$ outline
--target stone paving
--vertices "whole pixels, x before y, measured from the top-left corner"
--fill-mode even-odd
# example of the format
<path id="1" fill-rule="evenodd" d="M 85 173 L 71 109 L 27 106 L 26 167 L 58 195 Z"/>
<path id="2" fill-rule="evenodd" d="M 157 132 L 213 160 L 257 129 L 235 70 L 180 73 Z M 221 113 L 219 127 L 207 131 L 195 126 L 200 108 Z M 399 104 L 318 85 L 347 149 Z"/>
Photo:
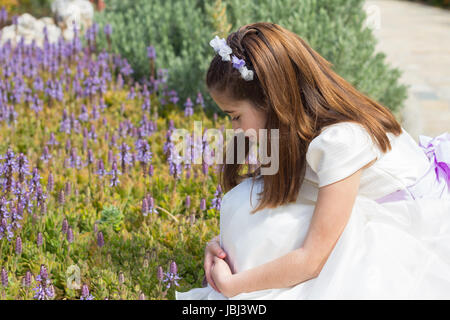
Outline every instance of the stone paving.
<path id="1" fill-rule="evenodd" d="M 450 10 L 443 9 L 408 1 L 390 0 L 366 0 L 364 7 L 368 15 L 367 21 L 378 41 L 376 49 L 387 54 L 386 61 L 394 67 L 398 67 L 403 73 L 400 81 L 410 86 L 408 90 L 408 98 L 405 102 L 405 107 L 400 114 L 402 126 L 418 141 L 418 135 L 435 136 L 445 132 L 450 132 Z"/>

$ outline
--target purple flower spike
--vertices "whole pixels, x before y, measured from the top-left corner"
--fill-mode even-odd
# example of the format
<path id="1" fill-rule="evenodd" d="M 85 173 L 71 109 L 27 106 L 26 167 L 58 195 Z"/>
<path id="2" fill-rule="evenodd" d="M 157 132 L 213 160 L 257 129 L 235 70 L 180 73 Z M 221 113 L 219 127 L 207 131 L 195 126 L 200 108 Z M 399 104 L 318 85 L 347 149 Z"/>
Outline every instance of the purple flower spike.
<path id="1" fill-rule="evenodd" d="M 167 282 L 167 286 L 166 287 L 167 289 L 174 285 L 177 286 L 179 286 L 178 282 L 176 281 L 181 279 L 177 273 L 178 272 L 176 263 L 174 262 L 176 261 L 172 261 L 170 265 L 170 271 L 164 274 L 164 280 L 163 278 L 162 282 Z"/>
<path id="2" fill-rule="evenodd" d="M 72 228 L 69 227 L 67 231 L 67 240 L 70 244 L 71 243 L 74 241 L 74 237 Z"/>
<path id="3" fill-rule="evenodd" d="M 41 232 L 39 232 L 37 236 L 36 242 L 37 244 L 37 246 L 42 246 L 43 242 L 43 237 Z"/>
<path id="4" fill-rule="evenodd" d="M 154 47 L 153 46 L 149 46 L 148 48 L 147 46 L 147 56 L 150 60 L 151 59 L 155 60 L 156 58 L 156 52 Z"/>
<path id="5" fill-rule="evenodd" d="M 200 206 L 200 210 L 202 211 L 206 210 L 206 200 L 207 199 L 203 198 L 201 200 Z"/>
<path id="6" fill-rule="evenodd" d="M 17 255 L 21 255 L 22 251 L 22 240 L 20 236 L 17 236 L 16 240 L 15 251 Z"/>
<path id="7" fill-rule="evenodd" d="M 2 267 L 1 274 L 1 278 L 2 286 L 6 288 L 8 285 L 8 274 L 4 267 Z"/>
<path id="8" fill-rule="evenodd" d="M 142 201 L 142 214 L 145 216 L 149 215 L 148 214 L 149 208 L 147 198 L 144 198 Z"/>
<path id="9" fill-rule="evenodd" d="M 103 234 L 100 230 L 100 232 L 98 232 L 97 237 L 97 243 L 99 247 L 103 247 L 104 245 L 104 241 Z"/>
<path id="10" fill-rule="evenodd" d="M 88 286 L 85 283 L 82 287 L 81 291 L 81 295 L 80 300 L 92 300 L 95 298 L 90 294 Z"/>
<path id="11" fill-rule="evenodd" d="M 222 191 L 220 184 L 219 184 L 214 195 L 214 197 L 212 201 L 212 204 L 211 209 L 215 209 L 220 210 L 221 205 Z"/>
<path id="12" fill-rule="evenodd" d="M 157 271 L 157 279 L 161 282 L 163 280 L 164 274 L 162 266 L 158 266 Z"/>
<path id="13" fill-rule="evenodd" d="M 204 100 L 202 95 L 199 91 L 197 95 L 196 103 L 202 105 L 203 108 L 204 106 Z"/>
<path id="14" fill-rule="evenodd" d="M 64 219 L 62 225 L 62 230 L 61 230 L 63 234 L 66 234 L 68 230 L 68 228 L 69 228 L 67 219 Z"/>
<path id="15" fill-rule="evenodd" d="M 109 37 L 111 36 L 112 32 L 112 26 L 109 24 L 107 24 L 105 25 L 103 30 L 106 36 Z"/>
<path id="16" fill-rule="evenodd" d="M 8 18 L 8 13 L 4 6 L 3 5 L 0 11 L 0 22 L 1 24 L 5 24 L 7 22 Z"/>
<path id="17" fill-rule="evenodd" d="M 175 261 L 172 261 L 170 265 L 170 272 L 176 274 L 178 270 L 177 267 L 177 265 Z"/>
<path id="18" fill-rule="evenodd" d="M 25 287 L 29 287 L 31 286 L 32 274 L 29 270 L 28 270 L 25 275 L 25 276 L 23 280 L 23 284 Z"/>
<path id="19" fill-rule="evenodd" d="M 34 298 L 40 300 L 47 300 L 51 299 L 55 297 L 55 293 L 54 288 L 50 281 L 48 277 L 48 273 L 46 267 L 43 265 L 41 265 L 40 273 L 35 277 L 35 279 L 38 283 L 36 287 L 34 288 L 35 294 Z"/>

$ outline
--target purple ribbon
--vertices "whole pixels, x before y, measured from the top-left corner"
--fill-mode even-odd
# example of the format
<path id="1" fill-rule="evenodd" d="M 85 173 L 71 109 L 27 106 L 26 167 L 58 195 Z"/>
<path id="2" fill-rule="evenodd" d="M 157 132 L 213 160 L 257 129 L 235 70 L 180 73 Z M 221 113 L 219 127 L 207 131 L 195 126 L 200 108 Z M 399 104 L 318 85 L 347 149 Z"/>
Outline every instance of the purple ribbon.
<path id="1" fill-rule="evenodd" d="M 432 165 L 429 170 L 434 170 L 437 181 L 440 182 L 441 177 L 445 180 L 450 189 L 450 133 L 444 133 L 433 138 L 422 135 L 419 136 L 419 145 L 423 150 Z M 415 195 L 411 193 L 410 188 L 421 182 L 421 178 L 412 186 L 408 186 L 406 189 L 398 190 L 383 197 L 376 200 L 379 204 L 380 203 L 409 199 L 415 199 Z"/>
<path id="2" fill-rule="evenodd" d="M 440 178 L 444 178 L 448 186 L 450 183 L 450 133 L 447 132 L 433 138 L 427 136 L 419 135 L 419 146 L 423 148 L 425 153 L 430 161 L 434 164 L 434 168 L 436 175 L 437 179 L 440 183 Z"/>

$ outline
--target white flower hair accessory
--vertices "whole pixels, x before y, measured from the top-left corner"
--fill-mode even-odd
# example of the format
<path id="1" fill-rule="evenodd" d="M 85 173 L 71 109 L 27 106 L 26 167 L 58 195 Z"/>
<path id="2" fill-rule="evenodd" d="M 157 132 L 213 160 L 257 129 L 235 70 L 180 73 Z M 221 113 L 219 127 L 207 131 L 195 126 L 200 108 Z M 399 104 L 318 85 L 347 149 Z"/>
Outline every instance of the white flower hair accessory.
<path id="1" fill-rule="evenodd" d="M 238 69 L 241 74 L 242 78 L 247 81 L 253 80 L 254 71 L 248 70 L 243 59 L 239 59 L 234 55 L 231 56 L 232 50 L 227 44 L 225 38 L 219 38 L 216 34 L 215 38 L 210 41 L 210 45 L 215 51 L 217 53 L 221 56 L 223 61 L 232 61 L 234 68 Z"/>

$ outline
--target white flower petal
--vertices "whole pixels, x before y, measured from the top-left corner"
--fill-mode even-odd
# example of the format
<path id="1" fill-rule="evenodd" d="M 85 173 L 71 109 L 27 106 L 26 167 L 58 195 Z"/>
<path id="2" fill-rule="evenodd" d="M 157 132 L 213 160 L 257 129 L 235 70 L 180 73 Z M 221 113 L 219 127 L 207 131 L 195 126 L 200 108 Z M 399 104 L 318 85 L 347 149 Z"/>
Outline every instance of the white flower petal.
<path id="1" fill-rule="evenodd" d="M 239 70 L 241 74 L 242 78 L 243 78 L 247 81 L 253 80 L 253 76 L 254 74 L 252 70 L 248 70 L 245 65 L 239 69 Z"/>

